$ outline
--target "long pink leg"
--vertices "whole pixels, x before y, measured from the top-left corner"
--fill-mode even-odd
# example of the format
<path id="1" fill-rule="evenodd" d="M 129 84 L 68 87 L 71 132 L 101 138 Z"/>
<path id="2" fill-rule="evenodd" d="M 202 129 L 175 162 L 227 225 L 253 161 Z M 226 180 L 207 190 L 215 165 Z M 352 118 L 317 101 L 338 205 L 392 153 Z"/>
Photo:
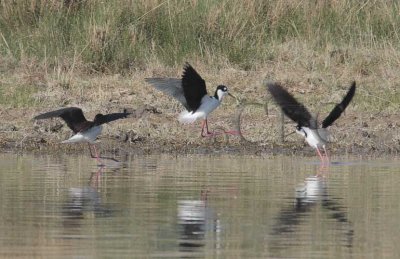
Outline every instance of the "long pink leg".
<path id="1" fill-rule="evenodd" d="M 208 135 L 213 134 L 209 131 L 208 126 L 208 121 L 206 117 L 205 122 L 207 134 Z"/>
<path id="2" fill-rule="evenodd" d="M 99 153 L 98 153 L 95 145 L 93 145 L 95 152 L 95 156 L 98 162 L 101 164 L 101 159 L 100 161 Z"/>
<path id="3" fill-rule="evenodd" d="M 318 147 L 316 149 L 319 156 L 322 162 L 324 162 L 323 156 L 322 155 Z"/>
<path id="4" fill-rule="evenodd" d="M 238 132 L 240 131 L 235 130 L 231 130 L 229 131 L 225 131 L 226 134 L 237 135 L 241 134 Z"/>
<path id="5" fill-rule="evenodd" d="M 113 158 L 109 157 L 100 157 L 100 153 L 98 153 L 96 147 L 94 143 L 93 146 L 93 147 L 95 151 L 95 155 L 93 155 L 92 148 L 91 149 L 91 145 L 89 142 L 88 144 L 90 152 L 91 158 L 96 158 L 96 159 L 99 163 L 101 166 L 105 166 L 104 165 L 101 160 L 102 159 L 112 160 L 116 162 L 120 162 L 119 161 Z"/>
<path id="6" fill-rule="evenodd" d="M 201 126 L 201 137 L 205 137 L 204 132 L 205 122 L 207 121 L 203 120 Z"/>
<path id="7" fill-rule="evenodd" d="M 92 147 L 90 143 L 88 143 L 88 145 L 90 152 L 91 158 L 97 158 L 95 159 L 99 160 L 99 158 L 96 151 L 95 155 L 93 155 Z"/>
<path id="8" fill-rule="evenodd" d="M 228 131 L 224 131 L 224 129 L 222 133 L 213 133 L 209 131 L 208 126 L 208 122 L 207 119 L 203 120 L 201 128 L 201 136 L 204 137 L 209 137 L 221 134 L 228 134 L 235 135 L 239 135 L 239 132 L 235 130 Z M 204 129 L 206 129 L 206 133 L 204 133 Z"/>
<path id="9" fill-rule="evenodd" d="M 210 132 L 209 132 L 207 119 L 204 119 L 202 123 L 202 127 L 201 134 L 202 137 L 207 137 L 214 136 L 214 134 Z M 206 133 L 204 135 L 204 129 L 206 129 Z"/>
<path id="10" fill-rule="evenodd" d="M 325 145 L 323 147 L 325 153 L 326 159 L 327 164 L 330 164 L 330 159 L 327 151 Z"/>

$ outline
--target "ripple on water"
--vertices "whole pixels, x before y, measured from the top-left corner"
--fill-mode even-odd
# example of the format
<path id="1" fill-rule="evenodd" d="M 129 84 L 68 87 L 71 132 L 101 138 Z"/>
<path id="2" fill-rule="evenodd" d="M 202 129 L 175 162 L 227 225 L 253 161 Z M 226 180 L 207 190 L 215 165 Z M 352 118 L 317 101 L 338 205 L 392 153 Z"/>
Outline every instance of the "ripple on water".
<path id="1" fill-rule="evenodd" d="M 397 243 L 400 233 L 397 220 L 400 215 L 400 207 L 398 201 L 399 161 L 383 159 L 360 160 L 356 158 L 335 158 L 328 169 L 320 166 L 315 158 L 280 157 L 265 159 L 256 157 L 192 156 L 183 157 L 157 156 L 120 158 L 120 163 L 108 161 L 105 167 L 98 167 L 95 161 L 84 156 L 43 156 L 2 154 L 0 158 L 0 257 L 130 257 L 199 257 L 255 258 L 278 257 L 314 258 L 361 257 L 394 257 L 400 253 Z"/>

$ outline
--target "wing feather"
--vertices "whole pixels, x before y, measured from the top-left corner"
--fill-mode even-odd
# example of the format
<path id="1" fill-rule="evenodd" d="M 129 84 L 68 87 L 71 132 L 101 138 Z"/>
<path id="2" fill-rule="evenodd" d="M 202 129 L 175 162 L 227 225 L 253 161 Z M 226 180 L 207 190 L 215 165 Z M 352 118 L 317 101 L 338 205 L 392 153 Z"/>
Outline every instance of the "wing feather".
<path id="1" fill-rule="evenodd" d="M 316 124 L 315 121 L 310 113 L 303 104 L 300 103 L 278 83 L 268 83 L 268 89 L 275 101 L 281 108 L 287 117 L 296 122 L 299 126 L 303 126 L 311 128 L 316 128 Z"/>
<path id="2" fill-rule="evenodd" d="M 64 108 L 53 111 L 47 112 L 34 117 L 35 120 L 46 119 L 56 117 L 61 117 L 66 123 L 68 127 L 76 133 L 80 131 L 80 129 L 79 125 L 81 125 L 87 122 L 86 118 L 85 118 L 81 109 L 76 107 L 66 107 L 68 108 Z"/>
<path id="3" fill-rule="evenodd" d="M 182 77 L 182 87 L 189 111 L 196 111 L 200 107 L 202 98 L 207 95 L 206 84 L 202 78 L 190 64 L 186 63 L 184 67 L 184 71 Z"/>
<path id="4" fill-rule="evenodd" d="M 122 112 L 124 113 L 114 113 L 103 115 L 101 115 L 98 119 L 96 116 L 95 120 L 95 124 L 97 125 L 100 125 L 106 123 L 108 123 L 119 119 L 128 118 L 126 117 L 132 113 Z"/>
<path id="5" fill-rule="evenodd" d="M 166 94 L 171 96 L 181 103 L 186 109 L 189 109 L 185 98 L 184 93 L 182 86 L 182 81 L 181 79 L 173 78 L 146 78 L 145 81 L 150 84 L 157 89 L 161 91 Z"/>
<path id="6" fill-rule="evenodd" d="M 333 124 L 333 122 L 337 120 L 341 115 L 344 111 L 351 101 L 355 93 L 356 88 L 356 84 L 357 83 L 353 82 L 347 93 L 341 102 L 342 103 L 337 104 L 327 117 L 326 117 L 322 123 L 322 128 L 326 128 Z"/>

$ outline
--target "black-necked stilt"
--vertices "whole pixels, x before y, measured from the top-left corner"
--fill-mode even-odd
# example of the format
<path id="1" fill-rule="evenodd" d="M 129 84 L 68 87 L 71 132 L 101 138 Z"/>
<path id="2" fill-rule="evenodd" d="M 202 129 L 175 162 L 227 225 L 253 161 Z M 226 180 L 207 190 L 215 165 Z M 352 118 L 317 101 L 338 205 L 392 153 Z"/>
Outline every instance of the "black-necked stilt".
<path id="1" fill-rule="evenodd" d="M 172 78 L 146 78 L 145 81 L 149 83 L 159 90 L 177 99 L 187 109 L 179 114 L 179 121 L 182 123 L 192 123 L 198 119 L 203 119 L 201 133 L 202 137 L 214 135 L 208 130 L 207 116 L 221 104 L 223 97 L 227 94 L 233 97 L 228 91 L 227 87 L 223 85 L 218 85 L 213 96 L 209 96 L 207 93 L 206 84 L 203 79 L 189 63 L 185 63 L 182 79 Z M 236 134 L 233 132 L 227 132 L 225 133 Z"/>
<path id="2" fill-rule="evenodd" d="M 322 122 L 321 128 L 318 127 L 317 119 L 313 117 L 304 105 L 300 103 L 280 85 L 276 83 L 268 83 L 268 89 L 277 103 L 282 109 L 285 114 L 292 120 L 297 123 L 296 132 L 302 135 L 310 146 L 316 149 L 321 161 L 324 161 L 323 157 L 320 150 L 322 147 L 329 162 L 329 158 L 326 149 L 327 137 L 328 137 L 326 128 L 333 124 L 334 121 L 338 119 L 351 101 L 355 93 L 356 88 L 356 84 L 354 81 L 341 103 L 337 104 L 327 117 Z"/>
<path id="3" fill-rule="evenodd" d="M 102 114 L 97 114 L 93 121 L 87 121 L 83 114 L 82 110 L 79 108 L 73 107 L 69 107 L 41 114 L 35 117 L 36 120 L 45 119 L 56 117 L 60 117 L 65 121 L 68 126 L 75 134 L 67 140 L 61 142 L 64 143 L 79 143 L 86 142 L 88 143 L 90 152 L 92 157 L 94 157 L 92 154 L 91 144 L 93 145 L 95 152 L 95 158 L 100 162 L 99 155 L 94 144 L 97 137 L 102 131 L 102 124 L 127 117 L 130 113 L 125 112 L 121 113 L 113 113 L 104 115 Z"/>

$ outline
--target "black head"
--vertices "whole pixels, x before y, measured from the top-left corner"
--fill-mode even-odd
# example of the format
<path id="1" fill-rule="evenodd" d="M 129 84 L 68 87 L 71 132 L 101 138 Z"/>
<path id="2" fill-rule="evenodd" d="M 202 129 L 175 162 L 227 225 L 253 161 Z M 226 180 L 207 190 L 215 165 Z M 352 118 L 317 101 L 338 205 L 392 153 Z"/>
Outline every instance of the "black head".
<path id="1" fill-rule="evenodd" d="M 226 86 L 222 85 L 218 85 L 216 89 L 214 97 L 221 101 L 223 97 L 227 94 L 228 94 L 228 88 Z"/>

